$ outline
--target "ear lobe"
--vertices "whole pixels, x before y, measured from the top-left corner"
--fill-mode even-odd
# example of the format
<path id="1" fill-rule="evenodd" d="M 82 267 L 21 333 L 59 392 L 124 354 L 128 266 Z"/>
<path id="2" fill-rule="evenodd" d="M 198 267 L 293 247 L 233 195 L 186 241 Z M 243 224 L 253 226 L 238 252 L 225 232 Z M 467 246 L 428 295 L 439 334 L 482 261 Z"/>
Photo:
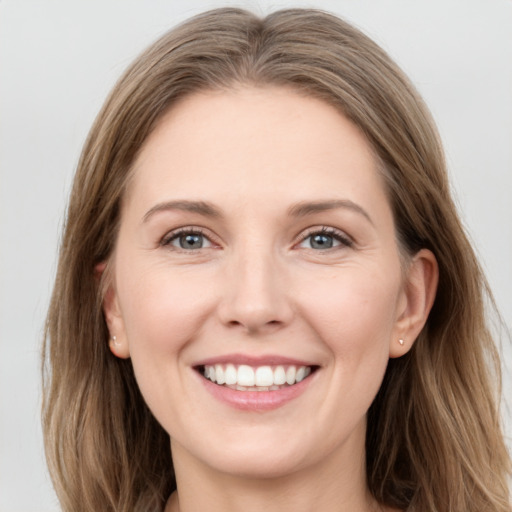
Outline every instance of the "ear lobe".
<path id="1" fill-rule="evenodd" d="M 99 263 L 95 266 L 94 271 L 94 277 L 98 283 L 101 281 L 102 277 L 105 277 L 105 271 L 107 267 L 107 262 L 105 261 L 100 263 Z"/>
<path id="2" fill-rule="evenodd" d="M 112 335 L 109 341 L 109 347 L 112 353 L 117 357 L 121 359 L 128 359 L 130 356 L 129 348 L 125 337 L 119 339 L 117 335 Z"/>
<path id="3" fill-rule="evenodd" d="M 118 298 L 111 277 L 105 273 L 110 274 L 108 263 L 100 263 L 95 268 L 95 274 L 99 281 L 103 280 L 103 293 L 102 306 L 105 318 L 110 335 L 109 343 L 109 347 L 112 353 L 117 357 L 125 359 L 130 357 L 129 348 L 125 332 L 124 322 L 119 305 Z"/>
<path id="4" fill-rule="evenodd" d="M 421 249 L 413 258 L 409 266 L 405 279 L 403 291 L 403 303 L 395 326 L 394 335 L 390 341 L 390 358 L 400 357 L 409 351 L 426 322 L 435 299 L 439 276 L 439 271 L 437 261 L 433 253 L 427 249 Z"/>

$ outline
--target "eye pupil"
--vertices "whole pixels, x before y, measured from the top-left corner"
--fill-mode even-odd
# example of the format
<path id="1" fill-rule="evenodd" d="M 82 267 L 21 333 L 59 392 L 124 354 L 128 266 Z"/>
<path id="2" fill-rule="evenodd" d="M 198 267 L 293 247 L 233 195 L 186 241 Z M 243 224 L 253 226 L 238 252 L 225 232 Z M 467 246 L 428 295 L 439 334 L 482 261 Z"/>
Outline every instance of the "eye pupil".
<path id="1" fill-rule="evenodd" d="M 203 239 L 202 235 L 198 234 L 188 234 L 182 235 L 179 239 L 179 243 L 181 248 L 186 249 L 193 249 L 202 248 L 203 243 Z"/>
<path id="2" fill-rule="evenodd" d="M 311 237 L 311 247 L 315 249 L 328 249 L 333 247 L 333 237 L 328 235 L 322 234 L 317 234 L 312 236 Z"/>

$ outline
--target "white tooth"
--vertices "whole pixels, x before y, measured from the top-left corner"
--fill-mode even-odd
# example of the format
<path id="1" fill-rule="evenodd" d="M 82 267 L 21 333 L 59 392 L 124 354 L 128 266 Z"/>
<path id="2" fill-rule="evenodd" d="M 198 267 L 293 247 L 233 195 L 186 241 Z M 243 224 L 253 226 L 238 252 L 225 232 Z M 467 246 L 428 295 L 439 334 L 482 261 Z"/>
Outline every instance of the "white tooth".
<path id="1" fill-rule="evenodd" d="M 296 382 L 301 382 L 305 377 L 305 375 L 306 367 L 302 366 L 297 370 L 296 377 Z"/>
<path id="2" fill-rule="evenodd" d="M 305 376 L 306 377 L 310 375 L 311 373 L 311 367 L 306 367 Z"/>
<path id="3" fill-rule="evenodd" d="M 248 388 L 244 386 L 237 385 L 235 386 L 236 390 L 241 391 L 247 391 L 248 389 Z"/>
<path id="4" fill-rule="evenodd" d="M 262 386 L 264 387 L 260 387 L 254 388 L 258 391 L 269 391 L 269 387 L 266 387 Z"/>
<path id="5" fill-rule="evenodd" d="M 275 385 L 271 386 L 270 385 L 269 390 L 272 391 L 279 390 L 280 388 L 279 386 Z"/>
<path id="6" fill-rule="evenodd" d="M 228 385 L 233 385 L 237 383 L 237 371 L 234 365 L 232 364 L 228 364 L 224 373 L 225 384 Z"/>
<path id="7" fill-rule="evenodd" d="M 272 367 L 268 366 L 257 367 L 255 374 L 255 382 L 256 386 L 265 386 L 267 387 L 273 385 L 274 381 Z"/>
<path id="8" fill-rule="evenodd" d="M 217 384 L 221 385 L 225 383 L 225 374 L 223 368 L 220 364 L 215 365 L 216 380 Z"/>
<path id="9" fill-rule="evenodd" d="M 295 382 L 296 372 L 296 368 L 293 366 L 289 366 L 286 372 L 286 381 L 289 385 L 293 385 Z"/>
<path id="10" fill-rule="evenodd" d="M 283 366 L 280 366 L 276 367 L 273 373 L 273 384 L 279 386 L 279 385 L 283 385 L 286 381 L 286 374 Z"/>
<path id="11" fill-rule="evenodd" d="M 209 366 L 208 369 L 208 377 L 211 381 L 215 382 L 216 379 L 215 368 L 214 366 Z"/>
<path id="12" fill-rule="evenodd" d="M 237 376 L 237 381 L 238 385 L 243 386 L 249 387 L 255 385 L 255 377 L 253 368 L 247 365 L 240 365 L 238 369 Z"/>

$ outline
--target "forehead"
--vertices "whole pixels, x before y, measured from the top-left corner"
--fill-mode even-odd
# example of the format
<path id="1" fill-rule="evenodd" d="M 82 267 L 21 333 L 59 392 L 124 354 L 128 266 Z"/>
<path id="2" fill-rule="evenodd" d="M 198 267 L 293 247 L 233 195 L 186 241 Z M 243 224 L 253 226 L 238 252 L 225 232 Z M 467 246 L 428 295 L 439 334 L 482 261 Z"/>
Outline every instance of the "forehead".
<path id="1" fill-rule="evenodd" d="M 210 200 L 222 203 L 232 197 L 238 198 L 263 197 L 279 192 L 283 201 L 304 201 L 303 195 L 324 197 L 336 193 L 356 196 L 373 192 L 383 194 L 383 185 L 377 169 L 377 161 L 369 144 L 360 130 L 333 107 L 317 99 L 300 94 L 288 88 L 270 87 L 261 88 L 244 87 L 227 91 L 209 91 L 192 94 L 181 100 L 165 114 L 145 143 L 135 163 L 127 198 L 150 202 L 167 194 L 179 199 L 207 195 Z"/>

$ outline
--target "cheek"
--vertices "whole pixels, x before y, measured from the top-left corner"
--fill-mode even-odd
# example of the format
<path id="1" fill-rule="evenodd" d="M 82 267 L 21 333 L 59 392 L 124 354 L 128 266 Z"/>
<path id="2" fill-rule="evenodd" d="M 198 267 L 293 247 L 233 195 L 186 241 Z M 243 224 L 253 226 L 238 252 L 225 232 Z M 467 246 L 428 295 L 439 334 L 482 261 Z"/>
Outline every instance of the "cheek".
<path id="1" fill-rule="evenodd" d="M 133 360 L 143 353 L 156 359 L 163 354 L 176 351 L 197 335 L 202 323 L 201 319 L 210 310 L 209 298 L 206 293 L 201 293 L 204 288 L 204 281 L 200 276 L 184 271 L 167 269 L 158 266 L 138 272 L 125 273 L 126 278 L 118 280 L 123 285 L 119 291 L 122 314 Z"/>
<path id="2" fill-rule="evenodd" d="M 184 379 L 184 366 L 183 355 L 188 345 L 198 339 L 204 326 L 203 318 L 211 309 L 211 297 L 201 292 L 204 287 L 204 281 L 199 275 L 195 280 L 189 273 L 171 270 L 164 265 L 156 265 L 151 268 L 140 266 L 136 272 L 134 266 L 128 265 L 118 279 L 120 303 L 132 363 L 137 382 L 147 404 L 157 419 L 169 433 L 179 422 L 175 418 L 193 418 L 194 408 L 183 415 L 183 408 L 194 401 L 187 398 L 189 391 Z"/>
<path id="3" fill-rule="evenodd" d="M 356 408 L 354 417 L 365 413 L 379 388 L 389 359 L 389 345 L 393 335 L 397 312 L 397 303 L 400 286 L 400 273 L 377 271 L 354 267 L 340 272 L 325 280 L 324 285 L 315 292 L 303 296 L 303 316 L 330 352 L 333 364 L 329 369 L 331 377 L 336 384 L 334 389 L 344 389 L 346 393 L 330 397 L 335 401 L 351 399 L 339 409 Z"/>
<path id="4" fill-rule="evenodd" d="M 373 272 L 365 268 L 348 268 L 323 280 L 322 286 L 307 286 L 308 294 L 302 294 L 303 310 L 304 314 L 316 328 L 325 334 L 325 338 L 330 340 L 335 351 L 350 352 L 365 345 L 373 345 L 380 342 L 384 338 L 388 341 L 396 319 L 397 311 L 396 307 L 400 285 L 399 274 L 392 272 Z"/>

